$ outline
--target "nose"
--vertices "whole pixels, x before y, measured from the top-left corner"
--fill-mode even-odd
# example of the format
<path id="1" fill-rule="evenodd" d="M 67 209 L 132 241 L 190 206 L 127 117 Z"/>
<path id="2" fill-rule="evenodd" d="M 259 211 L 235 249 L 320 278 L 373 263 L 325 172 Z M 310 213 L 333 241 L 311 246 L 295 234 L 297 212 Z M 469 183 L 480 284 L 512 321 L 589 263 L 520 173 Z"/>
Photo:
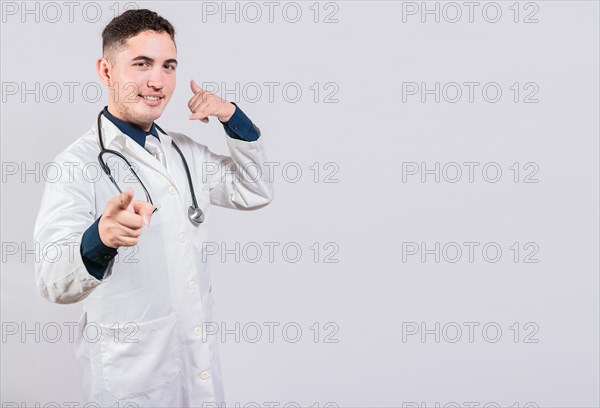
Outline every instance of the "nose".
<path id="1" fill-rule="evenodd" d="M 163 74 L 160 69 L 152 69 L 149 74 L 147 86 L 155 90 L 159 90 L 163 88 L 164 85 Z"/>

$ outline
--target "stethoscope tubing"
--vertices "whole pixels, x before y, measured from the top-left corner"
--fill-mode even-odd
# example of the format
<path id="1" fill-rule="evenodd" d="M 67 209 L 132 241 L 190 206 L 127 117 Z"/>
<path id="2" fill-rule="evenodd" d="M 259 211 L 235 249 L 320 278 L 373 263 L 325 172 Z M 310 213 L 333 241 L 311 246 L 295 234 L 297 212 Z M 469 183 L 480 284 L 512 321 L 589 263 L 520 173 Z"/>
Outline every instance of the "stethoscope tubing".
<path id="1" fill-rule="evenodd" d="M 105 148 L 103 141 L 101 119 L 104 111 L 100 111 L 97 120 L 98 134 L 98 138 L 101 150 L 98 156 L 99 163 L 104 171 L 120 193 L 123 193 L 115 180 L 109 167 L 104 160 L 103 156 L 106 154 L 112 154 L 117 156 L 125 162 L 144 190 L 148 202 L 154 206 L 154 204 L 146 187 L 129 161 L 124 155 L 117 151 Z M 196 197 L 190 170 L 186 160 L 182 152 L 173 140 L 171 143 L 181 158 L 186 174 L 187 179 L 191 194 L 193 205 L 189 208 L 188 215 L 189 219 L 194 225 L 198 225 L 204 221 L 204 214 L 198 205 Z M 168 135 L 161 127 L 155 124 L 156 128 L 163 134 Z M 155 206 L 154 212 L 158 210 Z"/>

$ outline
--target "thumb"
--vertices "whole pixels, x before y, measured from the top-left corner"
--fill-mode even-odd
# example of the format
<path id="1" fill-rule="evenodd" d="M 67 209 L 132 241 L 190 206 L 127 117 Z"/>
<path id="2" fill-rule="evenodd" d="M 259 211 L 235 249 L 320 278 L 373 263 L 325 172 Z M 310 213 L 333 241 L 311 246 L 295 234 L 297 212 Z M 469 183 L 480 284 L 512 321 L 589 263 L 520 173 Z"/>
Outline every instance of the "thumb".
<path id="1" fill-rule="evenodd" d="M 191 89 L 194 94 L 196 94 L 204 90 L 192 79 L 190 82 Z"/>
<path id="2" fill-rule="evenodd" d="M 132 205 L 134 212 L 142 217 L 145 225 L 150 225 L 150 220 L 152 215 L 154 211 L 154 206 L 149 203 L 145 201 L 138 200 L 134 200 Z"/>
<path id="3" fill-rule="evenodd" d="M 128 209 L 129 206 L 133 199 L 134 194 L 132 189 L 131 188 L 127 188 L 119 197 L 118 206 L 121 209 Z"/>

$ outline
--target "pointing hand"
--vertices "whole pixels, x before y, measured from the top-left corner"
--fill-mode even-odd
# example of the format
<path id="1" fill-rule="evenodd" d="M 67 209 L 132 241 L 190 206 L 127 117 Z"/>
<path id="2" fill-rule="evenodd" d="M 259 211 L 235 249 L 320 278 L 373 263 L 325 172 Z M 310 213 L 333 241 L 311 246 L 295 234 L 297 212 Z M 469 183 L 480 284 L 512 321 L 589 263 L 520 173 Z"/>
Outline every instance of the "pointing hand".
<path id="1" fill-rule="evenodd" d="M 101 241 L 107 246 L 113 248 L 117 248 L 121 246 L 132 246 L 138 243 L 141 231 L 144 225 L 149 225 L 152 214 L 154 210 L 153 206 L 149 202 L 138 200 L 133 200 L 133 189 L 127 188 L 123 193 L 110 199 L 100 219 L 99 226 L 99 233 Z"/>

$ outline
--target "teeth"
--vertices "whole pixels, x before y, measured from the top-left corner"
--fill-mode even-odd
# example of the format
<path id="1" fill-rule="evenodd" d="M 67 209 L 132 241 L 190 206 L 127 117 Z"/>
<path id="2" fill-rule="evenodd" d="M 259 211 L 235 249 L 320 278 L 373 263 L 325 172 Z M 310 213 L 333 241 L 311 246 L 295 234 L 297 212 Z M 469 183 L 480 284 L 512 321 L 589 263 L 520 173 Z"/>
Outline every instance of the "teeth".
<path id="1" fill-rule="evenodd" d="M 152 101 L 157 101 L 161 99 L 160 97 L 152 96 L 144 96 L 144 99 Z"/>

